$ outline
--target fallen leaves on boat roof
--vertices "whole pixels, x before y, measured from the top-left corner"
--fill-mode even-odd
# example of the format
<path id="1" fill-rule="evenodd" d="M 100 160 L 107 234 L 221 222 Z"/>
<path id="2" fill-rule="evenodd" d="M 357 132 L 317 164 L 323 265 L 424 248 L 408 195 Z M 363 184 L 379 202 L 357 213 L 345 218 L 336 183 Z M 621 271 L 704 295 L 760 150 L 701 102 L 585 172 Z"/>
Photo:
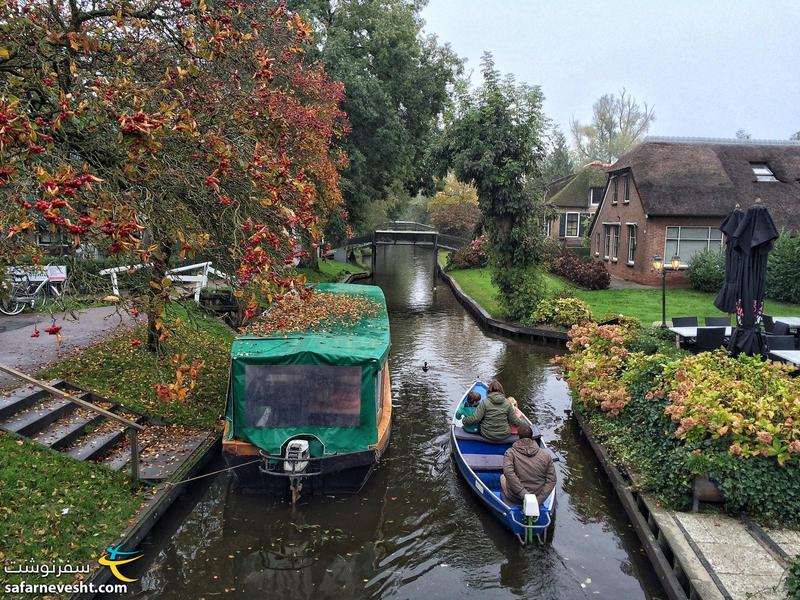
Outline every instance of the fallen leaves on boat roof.
<path id="1" fill-rule="evenodd" d="M 294 294 L 283 297 L 268 311 L 259 317 L 245 329 L 247 334 L 266 336 L 299 332 L 323 332 L 339 329 L 351 328 L 368 317 L 375 317 L 383 311 L 383 306 L 361 295 L 341 293 L 334 293 L 312 290 L 310 294 L 306 294 L 302 297 Z"/>

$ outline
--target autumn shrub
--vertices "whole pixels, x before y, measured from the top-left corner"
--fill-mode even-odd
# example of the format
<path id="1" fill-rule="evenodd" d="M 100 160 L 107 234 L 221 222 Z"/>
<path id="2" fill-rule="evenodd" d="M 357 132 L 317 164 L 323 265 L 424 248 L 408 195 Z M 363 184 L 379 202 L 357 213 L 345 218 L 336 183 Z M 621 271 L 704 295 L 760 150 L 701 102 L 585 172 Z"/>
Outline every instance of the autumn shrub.
<path id="1" fill-rule="evenodd" d="M 785 583 L 785 588 L 787 592 L 787 595 L 790 600 L 800 600 L 800 555 L 795 557 L 793 564 L 789 567 Z"/>
<path id="2" fill-rule="evenodd" d="M 486 267 L 488 263 L 488 255 L 485 248 L 486 242 L 486 236 L 484 235 L 472 241 L 467 245 L 448 255 L 445 270 L 475 268 Z"/>
<path id="3" fill-rule="evenodd" d="M 800 236 L 782 233 L 776 242 L 774 247 L 769 256 L 767 273 L 766 294 L 768 298 L 779 301 L 795 303 L 800 303 Z"/>
<path id="4" fill-rule="evenodd" d="M 589 411 L 603 410 L 616 415 L 626 405 L 629 395 L 622 378 L 629 352 L 625 345 L 638 335 L 638 330 L 618 325 L 599 325 L 591 322 L 584 325 L 573 326 L 569 333 L 570 339 L 567 343 L 569 353 L 555 358 L 554 363 L 558 365 L 573 394 L 573 398 Z"/>
<path id="5" fill-rule="evenodd" d="M 789 460 L 800 462 L 800 380 L 789 376 L 792 366 L 742 354 L 733 358 L 724 349 L 688 356 L 668 366 L 661 377 L 655 383 L 653 394 L 663 394 L 670 400 L 664 411 L 678 425 L 675 436 L 695 445 L 709 441 L 736 456 L 748 457 L 761 456 L 774 458 L 781 466 Z"/>
<path id="6" fill-rule="evenodd" d="M 688 278 L 693 288 L 699 291 L 717 293 L 724 283 L 725 273 L 725 257 L 723 252 L 719 250 L 704 250 L 693 255 L 689 262 L 687 273 Z"/>
<path id="7" fill-rule="evenodd" d="M 640 490 L 655 493 L 666 505 L 683 510 L 691 505 L 692 480 L 705 475 L 717 484 L 731 513 L 743 510 L 764 523 L 800 524 L 800 399 L 800 379 L 791 378 L 787 366 L 743 355 L 733 358 L 724 351 L 691 355 L 679 349 L 659 330 L 641 330 L 632 326 L 591 324 L 570 330 L 569 354 L 555 359 L 572 392 L 575 410 L 584 415 L 597 439 Z"/>
<path id="8" fill-rule="evenodd" d="M 608 289 L 610 283 L 610 275 L 603 262 L 587 257 L 581 257 L 570 251 L 565 249 L 553 262 L 551 269 L 552 272 L 583 288 L 590 290 Z"/>
<path id="9" fill-rule="evenodd" d="M 582 325 L 592 320 L 592 315 L 590 307 L 586 302 L 579 299 L 566 297 L 567 298 L 550 298 L 541 301 L 531 315 L 531 322 L 570 328 L 574 325 Z"/>

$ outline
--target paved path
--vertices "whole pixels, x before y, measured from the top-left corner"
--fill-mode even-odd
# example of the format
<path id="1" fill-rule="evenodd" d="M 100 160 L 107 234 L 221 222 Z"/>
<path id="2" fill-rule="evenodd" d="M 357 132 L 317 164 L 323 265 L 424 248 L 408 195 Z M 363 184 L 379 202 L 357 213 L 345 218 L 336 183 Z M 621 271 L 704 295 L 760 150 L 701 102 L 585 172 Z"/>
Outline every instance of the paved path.
<path id="1" fill-rule="evenodd" d="M 630 281 L 625 280 L 617 277 L 611 276 L 610 280 L 609 289 L 653 289 L 660 286 L 651 286 L 645 285 Z"/>
<path id="2" fill-rule="evenodd" d="M 52 317 L 47 313 L 25 313 L 14 316 L 0 315 L 0 363 L 11 366 L 29 374 L 46 365 L 68 356 L 114 332 L 120 327 L 130 327 L 135 320 L 144 322 L 143 316 L 136 319 L 112 306 L 92 308 L 77 312 L 78 319 L 74 320 L 69 313 L 55 313 Z M 53 317 L 56 325 L 62 326 L 63 343 L 58 344 L 55 336 L 46 334 L 43 330 L 53 324 Z M 0 373 L 0 387 L 12 387 L 16 385 L 16 380 Z M 40 332 L 39 338 L 32 338 L 31 334 L 36 324 Z"/>

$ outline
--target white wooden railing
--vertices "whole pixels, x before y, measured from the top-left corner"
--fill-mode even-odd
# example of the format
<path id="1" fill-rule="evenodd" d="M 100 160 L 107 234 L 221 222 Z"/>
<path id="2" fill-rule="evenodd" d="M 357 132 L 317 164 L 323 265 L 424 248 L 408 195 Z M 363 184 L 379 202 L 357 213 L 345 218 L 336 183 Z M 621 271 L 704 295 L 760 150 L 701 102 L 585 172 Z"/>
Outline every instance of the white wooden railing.
<path id="1" fill-rule="evenodd" d="M 166 273 L 166 277 L 173 281 L 184 283 L 192 283 L 195 285 L 194 299 L 199 304 L 201 290 L 207 287 L 209 275 L 213 275 L 230 282 L 230 277 L 226 274 L 212 267 L 212 261 L 207 262 L 199 263 L 173 269 Z M 153 265 L 147 264 L 128 265 L 104 269 L 99 272 L 100 275 L 110 275 L 112 286 L 112 291 L 114 295 L 119 295 L 118 276 L 119 273 L 134 271 L 144 267 L 149 267 Z M 199 273 L 192 275 L 183 273 L 199 270 Z"/>

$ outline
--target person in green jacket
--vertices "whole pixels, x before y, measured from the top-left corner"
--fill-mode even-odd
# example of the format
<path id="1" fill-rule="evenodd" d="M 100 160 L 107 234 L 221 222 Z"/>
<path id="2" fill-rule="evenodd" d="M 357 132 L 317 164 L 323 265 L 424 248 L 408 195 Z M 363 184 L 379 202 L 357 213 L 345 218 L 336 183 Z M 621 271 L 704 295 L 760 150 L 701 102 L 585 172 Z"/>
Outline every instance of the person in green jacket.
<path id="1" fill-rule="evenodd" d="M 482 436 L 492 441 L 501 441 L 511 434 L 511 425 L 519 426 L 526 422 L 516 415 L 516 408 L 508 400 L 505 395 L 501 384 L 496 380 L 492 380 L 489 384 L 487 397 L 482 400 L 473 414 L 465 416 L 460 408 L 455 417 L 462 419 L 462 426 L 480 424 L 479 432 Z"/>

